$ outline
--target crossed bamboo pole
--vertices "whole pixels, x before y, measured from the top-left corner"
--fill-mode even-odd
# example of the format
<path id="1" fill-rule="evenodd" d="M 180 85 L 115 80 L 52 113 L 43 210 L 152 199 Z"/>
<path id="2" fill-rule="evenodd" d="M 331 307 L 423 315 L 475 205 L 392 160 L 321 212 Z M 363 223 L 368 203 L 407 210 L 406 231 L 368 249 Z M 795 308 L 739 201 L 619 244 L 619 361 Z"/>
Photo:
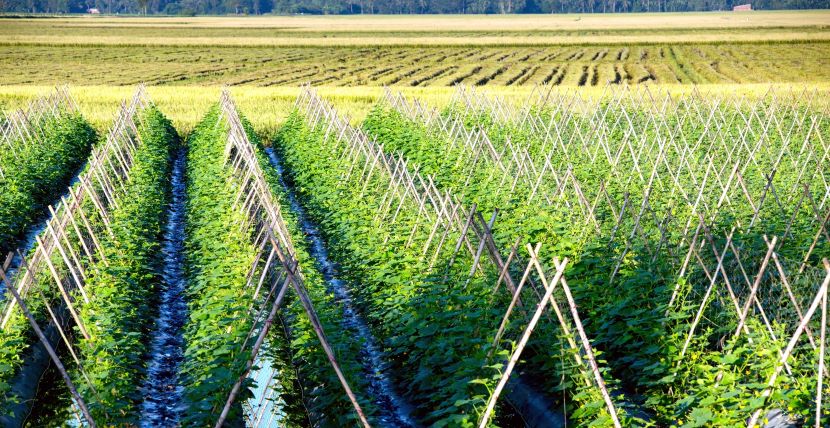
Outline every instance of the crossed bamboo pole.
<path id="1" fill-rule="evenodd" d="M 246 377 L 247 378 L 289 286 L 295 290 L 324 350 L 363 426 L 370 426 L 367 419 L 340 367 L 311 301 L 306 292 L 301 273 L 297 268 L 292 242 L 278 205 L 274 200 L 270 189 L 255 155 L 255 149 L 248 139 L 230 95 L 227 91 L 223 91 L 220 101 L 221 113 L 219 120 L 225 122 L 229 127 L 228 141 L 225 152 L 228 157 L 226 164 L 230 164 L 236 177 L 244 177 L 240 186 L 237 201 L 244 200 L 241 209 L 250 216 L 249 222 L 260 224 L 266 242 L 271 249 L 268 260 L 263 268 L 264 273 L 273 268 L 280 271 L 279 277 L 284 277 L 278 293 L 270 304 L 270 310 L 264 324 L 259 327 L 259 332 L 251 350 L 251 356 L 244 371 L 232 387 L 215 427 L 220 428 L 224 423 Z M 279 281 L 273 283 L 269 296 L 273 293 Z M 268 306 L 270 299 L 266 297 L 263 308 Z M 277 261 L 271 257 L 270 253 L 276 253 Z M 253 328 L 257 328 L 256 322 Z"/>
<path id="2" fill-rule="evenodd" d="M 535 269 L 543 284 L 545 292 L 508 361 L 507 365 L 495 389 L 489 399 L 485 410 L 479 422 L 479 427 L 483 428 L 487 426 L 498 399 L 522 353 L 533 331 L 549 303 L 555 312 L 563 330 L 568 337 L 571 347 L 578 351 L 584 352 L 588 362 L 588 367 L 593 375 L 596 385 L 602 396 L 610 416 L 615 427 L 621 427 L 614 404 L 608 392 L 603 378 L 593 353 L 592 347 L 585 333 L 574 301 L 564 276 L 564 272 L 568 262 L 567 258 L 561 261 L 554 259 L 555 271 L 550 279 L 546 278 L 546 273 L 538 258 L 541 245 L 532 246 L 527 244 L 526 249 L 530 257 L 526 271 Z M 572 320 L 577 329 L 580 342 L 581 350 L 571 338 L 568 327 L 558 303 L 552 296 L 558 284 L 562 287 L 566 297 Z M 524 282 L 524 277 L 518 291 L 514 294 L 514 298 L 504 317 L 503 328 Z M 578 363 L 583 364 L 578 358 Z"/>

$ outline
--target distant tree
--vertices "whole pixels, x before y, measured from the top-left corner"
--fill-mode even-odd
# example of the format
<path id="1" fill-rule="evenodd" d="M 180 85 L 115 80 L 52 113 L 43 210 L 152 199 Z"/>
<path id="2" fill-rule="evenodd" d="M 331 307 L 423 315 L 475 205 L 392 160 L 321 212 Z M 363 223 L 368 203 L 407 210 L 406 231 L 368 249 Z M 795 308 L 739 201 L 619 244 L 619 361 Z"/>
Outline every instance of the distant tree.
<path id="1" fill-rule="evenodd" d="M 775 9 L 821 9 L 830 8 L 830 0 L 0 0 L 0 11 L 39 13 L 37 12 L 84 12 L 90 8 L 96 8 L 106 13 L 141 13 L 192 14 L 261 13 L 294 14 L 398 14 L 411 13 L 422 14 L 543 13 L 664 12 L 685 11 L 730 10 L 734 4 L 751 2 L 754 9 L 766 10 Z"/>

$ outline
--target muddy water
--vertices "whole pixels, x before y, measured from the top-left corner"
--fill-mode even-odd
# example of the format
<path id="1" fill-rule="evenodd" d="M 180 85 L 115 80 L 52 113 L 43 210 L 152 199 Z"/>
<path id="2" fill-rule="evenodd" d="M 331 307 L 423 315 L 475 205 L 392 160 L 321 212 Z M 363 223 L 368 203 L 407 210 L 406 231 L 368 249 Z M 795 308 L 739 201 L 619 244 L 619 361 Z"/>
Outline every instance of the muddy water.
<path id="1" fill-rule="evenodd" d="M 385 427 L 411 427 L 415 425 L 410 416 L 411 408 L 394 389 L 393 384 L 387 374 L 389 367 L 376 341 L 362 317 L 357 311 L 346 284 L 339 278 L 335 264 L 329 259 L 327 247 L 316 225 L 307 216 L 292 187 L 288 186 L 284 178 L 284 172 L 279 158 L 272 149 L 268 147 L 267 152 L 271 163 L 278 172 L 281 184 L 286 191 L 292 212 L 297 216 L 311 250 L 311 254 L 316 260 L 329 289 L 334 295 L 343 312 L 343 327 L 354 333 L 362 346 L 359 359 L 369 383 L 368 390 L 371 398 L 381 411 L 376 422 Z"/>
<path id="2" fill-rule="evenodd" d="M 159 305 L 159 313 L 151 335 L 152 341 L 150 345 L 148 371 L 142 390 L 145 400 L 142 404 L 140 426 L 152 427 L 178 426 L 179 420 L 182 389 L 178 382 L 178 369 L 183 357 L 183 343 L 182 330 L 187 317 L 187 307 L 184 294 L 185 286 L 183 245 L 185 236 L 184 228 L 186 195 L 185 165 L 186 161 L 186 148 L 180 148 L 175 156 L 171 178 L 172 184 L 172 198 L 165 230 L 163 248 L 164 262 L 163 281 Z"/>

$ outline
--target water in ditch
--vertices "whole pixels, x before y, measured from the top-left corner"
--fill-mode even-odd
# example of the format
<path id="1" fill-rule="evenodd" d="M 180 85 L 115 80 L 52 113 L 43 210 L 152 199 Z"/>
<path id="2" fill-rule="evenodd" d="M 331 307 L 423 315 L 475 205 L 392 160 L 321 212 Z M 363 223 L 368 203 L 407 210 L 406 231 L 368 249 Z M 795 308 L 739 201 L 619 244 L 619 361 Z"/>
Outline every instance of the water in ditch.
<path id="1" fill-rule="evenodd" d="M 275 151 L 269 147 L 266 151 L 272 165 L 278 173 L 280 183 L 286 192 L 291 209 L 296 216 L 310 246 L 311 254 L 316 260 L 329 289 L 334 295 L 343 312 L 343 326 L 354 333 L 362 344 L 360 359 L 364 372 L 369 381 L 368 391 L 381 412 L 377 419 L 379 423 L 386 427 L 411 427 L 415 425 L 410 416 L 412 408 L 400 396 L 395 390 L 391 381 L 387 375 L 390 366 L 384 361 L 384 357 L 367 325 L 355 308 L 347 286 L 338 276 L 336 265 L 329 259 L 327 247 L 317 227 L 307 216 L 292 187 L 288 186 L 284 178 L 284 171 L 280 160 Z"/>
<path id="2" fill-rule="evenodd" d="M 151 427 L 178 426 L 179 422 L 182 388 L 178 381 L 178 370 L 183 358 L 183 341 L 182 330 L 187 318 L 187 306 L 184 294 L 185 288 L 184 259 L 186 185 L 185 170 L 187 150 L 183 147 L 176 152 L 171 178 L 172 186 L 172 198 L 164 234 L 163 252 L 164 260 L 163 281 L 159 305 L 158 317 L 151 333 L 152 341 L 150 345 L 148 371 L 142 389 L 145 399 L 142 404 L 140 426 Z"/>

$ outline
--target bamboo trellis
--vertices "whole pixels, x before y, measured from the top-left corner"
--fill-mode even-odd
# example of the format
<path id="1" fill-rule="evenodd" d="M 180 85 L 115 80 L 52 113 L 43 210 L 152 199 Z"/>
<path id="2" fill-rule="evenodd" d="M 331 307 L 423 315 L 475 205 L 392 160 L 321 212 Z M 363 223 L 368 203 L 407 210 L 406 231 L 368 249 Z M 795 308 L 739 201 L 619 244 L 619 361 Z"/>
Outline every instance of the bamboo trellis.
<path id="1" fill-rule="evenodd" d="M 248 275 L 248 287 L 255 287 L 249 314 L 255 322 L 239 352 L 250 348 L 250 357 L 245 370 L 231 389 L 221 414 L 215 425 L 218 428 L 222 426 L 245 380 L 249 375 L 289 286 L 294 289 L 342 386 L 362 424 L 368 427 L 369 423 L 339 365 L 320 321 L 305 288 L 302 272 L 298 265 L 293 244 L 278 203 L 274 199 L 272 192 L 256 157 L 255 149 L 249 140 L 237 113 L 235 105 L 228 91 L 223 91 L 220 100 L 221 112 L 218 125 L 228 127 L 227 143 L 225 147 L 226 164 L 233 172 L 233 177 L 237 182 L 239 191 L 234 205 L 246 214 L 248 223 L 239 226 L 243 228 L 253 227 L 258 256 Z M 270 390 L 276 379 L 271 375 L 264 390 Z M 247 415 L 252 420 L 263 416 Z"/>
<path id="2" fill-rule="evenodd" d="M 63 116 L 77 111 L 77 107 L 66 86 L 58 87 L 50 95 L 38 98 L 30 102 L 26 109 L 22 109 L 6 114 L 0 114 L 0 156 L 18 160 L 21 149 L 30 144 L 44 144 L 44 125 Z M 10 171 L 4 171 L 0 166 L 0 179 L 6 178 L 6 174 Z"/>
<path id="3" fill-rule="evenodd" d="M 54 207 L 49 206 L 50 216 L 42 233 L 36 237 L 36 244 L 29 254 L 9 254 L 0 270 L 0 276 L 12 298 L 7 298 L 2 305 L 2 317 L 0 328 L 7 330 L 15 313 L 23 313 L 63 376 L 73 396 L 75 410 L 83 413 L 83 419 L 91 426 L 96 426 L 87 410 L 85 401 L 77 392 L 58 357 L 54 346 L 40 333 L 41 329 L 27 307 L 34 300 L 43 301 L 47 322 L 55 327 L 60 335 L 60 341 L 66 348 L 81 375 L 94 395 L 94 388 L 80 361 L 72 332 L 75 327 L 85 339 L 90 339 L 90 333 L 79 315 L 80 308 L 89 301 L 86 285 L 87 271 L 99 262 L 107 263 L 100 236 L 113 233 L 109 228 L 110 211 L 118 206 L 119 200 L 126 196 L 123 182 L 128 179 L 133 162 L 134 152 L 141 143 L 139 136 L 140 112 L 149 107 L 150 103 L 142 84 L 127 104 L 123 103 L 105 142 L 93 150 L 86 168 L 78 177 L 78 184 L 69 188 L 68 194 Z M 15 256 L 20 262 L 19 269 L 9 269 Z M 71 316 L 63 321 L 64 311 Z"/>
<path id="4" fill-rule="evenodd" d="M 673 100 L 668 92 L 655 94 L 647 87 L 612 91 L 604 109 L 596 102 L 587 102 L 578 96 L 570 98 L 583 105 L 574 109 L 565 95 L 559 95 L 551 102 L 551 92 L 540 89 L 535 92 L 543 105 L 563 112 L 575 110 L 588 114 L 565 116 L 565 122 L 587 118 L 593 126 L 588 137 L 579 136 L 576 144 L 552 145 L 554 151 L 566 153 L 561 157 L 567 161 L 578 155 L 569 148 L 603 147 L 586 159 L 593 163 L 597 161 L 597 154 L 604 154 L 611 167 L 610 181 L 626 181 L 635 176 L 648 185 L 642 193 L 641 213 L 634 219 L 635 229 L 640 227 L 643 214 L 657 215 L 648 202 L 654 190 L 680 196 L 690 210 L 680 241 L 690 246 L 691 234 L 702 214 L 704 223 L 711 223 L 724 213 L 735 214 L 742 206 L 749 215 L 735 220 L 738 227 L 748 231 L 758 227 L 762 216 L 785 219 L 778 231 L 783 233 L 782 240 L 791 237 L 794 224 L 801 221 L 801 227 L 817 227 L 818 231 L 801 265 L 802 270 L 820 238 L 826 239 L 828 186 L 823 166 L 830 162 L 830 147 L 821 132 L 824 115 L 820 112 L 808 113 L 814 104 L 815 92 L 806 91 L 778 94 L 772 89 L 761 99 L 751 102 L 744 98 L 703 96 L 695 89 L 690 97 Z M 625 102 L 650 112 L 646 127 L 659 134 L 650 140 L 644 135 L 649 131 L 635 127 L 630 114 L 624 107 Z M 612 223 L 614 233 L 620 229 L 619 207 L 630 205 L 631 194 L 625 193 L 622 204 L 612 199 L 601 182 L 599 192 L 617 221 Z M 547 129 L 537 107 L 526 107 L 521 117 L 521 124 L 539 130 Z M 684 123 L 704 123 L 703 133 L 695 140 L 687 138 L 683 130 Z M 473 96 L 470 91 L 459 91 L 468 106 L 491 106 L 498 102 L 468 100 Z M 617 142 L 618 148 L 612 148 L 607 137 L 616 128 L 624 128 L 627 133 Z M 702 157 L 703 163 L 693 166 L 689 154 L 702 147 L 704 140 L 708 144 Z M 635 173 L 629 168 L 620 168 L 619 156 L 627 151 L 631 156 Z M 681 108 L 684 112 L 676 128 L 667 125 L 665 115 L 677 115 Z M 776 178 L 785 167 L 798 179 L 777 183 Z M 725 130 L 738 126 L 739 144 L 733 144 Z M 561 132 L 544 131 L 544 140 L 561 140 Z M 794 117 L 788 129 L 782 129 L 781 116 Z M 608 115 L 617 115 L 610 128 L 606 124 Z M 780 146 L 765 144 L 773 138 L 780 140 Z M 657 228 L 665 236 L 666 224 Z M 598 205 L 593 205 L 588 212 L 597 212 Z M 550 120 L 550 124 L 559 126 L 559 121 Z M 707 193 L 712 195 L 709 202 L 704 198 Z M 504 117 L 495 110 L 494 117 Z"/>
<path id="5" fill-rule="evenodd" d="M 666 253 L 678 271 L 677 278 L 689 278 L 691 269 L 700 272 L 704 283 L 692 285 L 692 300 L 701 299 L 681 353 L 686 352 L 713 294 L 726 293 L 724 307 L 717 307 L 716 312 L 731 307 L 737 324 L 733 340 L 748 332 L 746 321 L 750 315 L 756 316 L 773 341 L 789 339 L 787 348 L 778 350 L 780 361 L 764 395 L 769 398 L 780 370 L 790 371 L 788 360 L 802 335 L 806 332 L 812 351 L 819 353 L 815 424 L 819 427 L 824 367 L 824 317 L 821 324 L 822 337 L 818 346 L 808 324 L 819 302 L 824 303 L 830 271 L 824 258 L 824 269 L 815 265 L 818 247 L 826 258 L 829 243 L 826 164 L 830 163 L 827 143 L 819 130 L 825 115 L 800 111 L 800 105 L 812 106 L 814 93 L 805 92 L 783 95 L 796 101 L 790 104 L 779 104 L 779 95 L 771 91 L 760 101 L 751 102 L 741 98 L 704 100 L 695 91 L 689 99 L 672 100 L 668 94 L 657 103 L 646 88 L 639 90 L 638 106 L 649 105 L 656 113 L 649 116 L 649 123 L 658 135 L 646 139 L 646 131 L 636 128 L 629 113 L 621 105 L 632 94 L 626 89 L 614 93 L 604 109 L 597 105 L 592 111 L 593 124 L 605 125 L 608 114 L 616 115 L 611 129 L 595 126 L 588 134 L 564 144 L 560 133 L 547 131 L 562 124 L 552 121 L 547 128 L 543 118 L 528 108 L 524 114 L 503 114 L 498 102 L 471 101 L 470 91 L 458 91 L 468 109 L 491 109 L 492 117 L 505 122 L 521 117 L 522 125 L 545 130 L 542 134 L 564 159 L 573 159 L 593 146 L 603 149 L 590 154 L 589 160 L 594 163 L 597 154 L 604 154 L 612 167 L 610 177 L 618 182 L 638 178 L 648 183 L 642 194 L 639 213 L 626 225 L 623 215 L 632 198 L 626 191 L 621 210 L 600 186 L 600 190 L 613 213 L 611 239 L 627 226 L 632 232 L 624 234 L 625 248 L 612 274 L 612 279 L 629 249 L 638 246 L 666 260 Z M 662 191 L 680 195 L 691 211 L 685 225 L 668 216 L 662 220 L 648 202 L 658 183 L 669 183 Z M 775 231 L 781 236 L 763 237 L 767 247 L 758 261 L 742 254 L 746 247 L 741 241 L 757 236 L 760 218 L 782 221 Z M 690 141 L 679 126 L 674 129 L 666 123 L 665 116 L 677 113 L 685 108 L 681 121 L 706 123 L 704 131 L 698 139 Z M 734 215 L 735 226 L 720 249 L 710 227 L 723 215 Z M 784 246 L 796 229 L 816 229 L 810 244 Z M 653 243 L 640 227 L 651 216 L 660 233 L 660 241 L 654 251 L 649 248 Z M 693 166 L 689 155 L 705 143 L 703 163 Z M 620 122 L 626 131 L 622 139 L 614 141 L 607 137 Z M 667 246 L 666 238 L 671 228 L 682 229 L 675 244 Z M 785 338 L 777 338 L 773 322 L 788 325 Z M 619 154 L 630 153 L 630 168 L 619 168 Z M 797 180 L 776 180 L 776 173 L 781 170 L 796 176 Z M 544 103 L 557 110 L 566 104 L 562 97 L 551 103 L 546 96 Z M 760 410 L 752 415 L 748 426 L 752 426 L 760 415 Z M 669 304 L 671 309 L 678 295 L 679 283 Z M 796 283 L 813 285 L 802 290 L 790 285 Z M 786 128 L 781 116 L 794 118 Z M 729 144 L 733 135 L 738 136 L 738 144 Z M 750 266 L 755 266 L 758 272 L 751 276 Z M 703 196 L 708 193 L 715 196 L 707 201 Z M 777 138 L 778 146 L 766 143 Z M 736 126 L 739 132 L 726 132 Z M 785 250 L 793 259 L 780 253 Z M 692 189 L 680 183 L 691 183 Z"/>
<path id="6" fill-rule="evenodd" d="M 384 102 L 415 120 L 439 130 L 466 152 L 461 161 L 473 171 L 479 167 L 499 175 L 505 192 L 526 192 L 527 201 L 543 207 L 564 203 L 607 244 L 623 247 L 608 281 L 613 282 L 627 254 L 635 250 L 673 266 L 676 278 L 690 281 L 689 290 L 674 289 L 669 311 L 682 299 L 696 304 L 681 354 L 685 354 L 709 311 L 729 313 L 737 322 L 730 340 L 751 340 L 749 318 L 777 342 L 785 342 L 763 397 L 771 397 L 781 373 L 811 360 L 804 349 L 817 353 L 816 426 L 820 426 L 823 392 L 827 290 L 830 283 L 830 266 L 826 258 L 830 241 L 830 186 L 823 167 L 830 163 L 830 142 L 826 141 L 824 115 L 807 113 L 780 100 L 789 97 L 812 106 L 814 94 L 767 94 L 762 102 L 738 97 L 705 99 L 698 93 L 679 99 L 645 89 L 606 93 L 605 102 L 536 91 L 553 113 L 547 118 L 530 108 L 518 111 L 499 100 L 491 100 L 464 89 L 453 99 L 472 111 L 489 110 L 501 122 L 517 122 L 542 136 L 541 150 L 534 151 L 508 140 L 496 146 L 483 130 L 467 130 L 459 120 L 387 92 Z M 403 157 L 391 154 L 361 131 L 353 127 L 310 88 L 304 88 L 296 103 L 310 127 L 334 142 L 332 155 L 350 167 L 340 180 L 363 183 L 363 193 L 383 195 L 372 225 L 387 241 L 403 207 L 414 207 L 418 213 L 405 246 L 418 248 L 431 270 L 469 262 L 471 277 L 491 270 L 500 273 L 493 293 L 504 283 L 511 301 L 494 340 L 494 350 L 502 341 L 511 317 L 525 316 L 519 341 L 479 422 L 485 426 L 537 322 L 547 319 L 564 332 L 586 382 L 600 393 L 616 426 L 621 424 L 566 280 L 567 261 L 554 258 L 551 270 L 541 261 L 539 246 L 526 245 L 527 263 L 521 260 L 518 240 L 505 258 L 492 233 L 498 212 L 487 220 L 476 208 L 463 203 L 468 184 L 443 190 Z M 12 297 L 3 305 L 0 327 L 5 328 L 14 313 L 43 291 L 35 286 L 39 277 L 51 278 L 80 333 L 89 336 L 74 307 L 86 300 L 85 271 L 96 261 L 106 262 L 98 236 L 108 232 L 108 213 L 124 197 L 122 181 L 127 178 L 138 139 L 135 114 L 148 105 L 141 87 L 129 105 L 124 105 L 105 145 L 95 151 L 78 185 L 55 209 L 33 252 L 10 278 L 5 278 L 11 256 L 0 271 Z M 259 256 L 248 274 L 248 286 L 255 289 L 249 315 L 255 322 L 241 348 L 252 350 L 248 367 L 231 389 L 217 427 L 222 425 L 246 377 L 259 375 L 268 391 L 273 391 L 274 372 L 250 373 L 288 287 L 294 288 L 362 423 L 369 425 L 337 363 L 305 289 L 290 235 L 229 94 L 223 91 L 218 126 L 227 126 L 226 163 L 239 190 L 234 206 L 246 214 L 246 222 L 232 227 L 251 228 Z M 577 162 L 601 162 L 609 167 L 597 186 L 580 175 Z M 248 406 L 248 420 L 257 424 L 274 414 L 265 395 L 256 406 Z M 84 402 L 66 377 L 79 411 L 93 427 Z M 37 123 L 38 118 L 4 119 L 4 135 L 17 124 Z M 62 329 L 61 337 L 82 371 L 69 336 Z M 816 230 L 808 242 L 797 242 L 797 231 Z M 734 218 L 732 229 L 727 235 L 719 221 Z M 646 118 L 636 118 L 632 104 L 644 109 Z M 764 248 L 753 248 L 753 239 L 763 236 Z M 751 427 L 760 416 L 760 410 L 748 416 Z M 47 304 L 53 323 L 61 323 Z"/>
<path id="7" fill-rule="evenodd" d="M 429 270 L 437 267 L 436 260 L 443 259 L 450 265 L 463 259 L 472 261 L 470 276 L 484 269 L 484 262 L 499 274 L 494 294 L 503 282 L 512 302 L 497 333 L 493 347 L 500 345 L 514 307 L 518 305 L 524 308 L 519 313 L 527 317 L 529 300 L 535 300 L 535 309 L 538 314 L 556 313 L 556 322 L 545 316 L 569 338 L 569 345 L 576 353 L 577 363 L 582 367 L 584 380 L 599 391 L 615 424 L 620 427 L 615 405 L 611 398 L 578 315 L 575 304 L 563 279 L 564 296 L 553 297 L 553 291 L 561 281 L 559 277 L 549 285 L 542 265 L 538 258 L 539 246 L 527 248 L 530 260 L 522 265 L 517 241 L 507 258 L 502 256 L 492 235 L 496 212 L 488 221 L 473 207 L 466 209 L 450 191 L 438 191 L 431 177 L 423 177 L 402 157 L 386 153 L 382 147 L 361 131 L 353 127 L 308 86 L 299 96 L 296 106 L 307 120 L 307 127 L 323 131 L 323 138 L 332 140 L 333 155 L 350 167 L 342 180 L 353 180 L 363 184 L 364 191 L 370 193 L 367 186 L 376 186 L 375 191 L 383 196 L 374 220 L 377 232 L 389 238 L 388 231 L 396 221 L 402 206 L 406 204 L 417 209 L 419 217 L 405 245 L 415 245 L 413 238 L 416 228 L 425 227 L 429 232 L 421 248 L 422 260 L 429 261 Z M 514 352 L 500 381 L 498 389 L 490 398 L 487 409 L 480 422 L 483 426 L 487 424 L 492 411 L 523 349 L 524 344 Z M 528 317 L 524 333 L 525 344 L 539 320 Z M 561 299 L 565 299 L 571 312 L 561 310 Z M 445 247 L 452 242 L 452 237 L 456 237 L 454 247 Z M 521 281 L 515 279 L 514 275 L 523 273 Z M 459 256 L 461 249 L 466 247 L 466 252 Z M 383 180 L 372 181 L 382 175 Z M 565 262 L 557 269 L 563 270 Z M 444 259 L 439 257 L 443 250 Z"/>
<path id="8" fill-rule="evenodd" d="M 77 290 L 86 301 L 83 284 L 85 266 L 79 262 L 84 257 L 91 258 L 96 254 L 102 254 L 97 237 L 102 231 L 92 217 L 100 217 L 103 229 L 108 232 L 110 207 L 118 207 L 118 198 L 123 197 L 124 187 L 122 183 L 128 176 L 133 160 L 133 154 L 140 141 L 137 128 L 138 112 L 150 106 L 142 85 L 128 104 L 123 104 L 104 144 L 94 149 L 86 168 L 78 177 L 78 185 L 70 188 L 68 194 L 54 207 L 49 208 L 52 215 L 47 222 L 43 234 L 38 238 L 24 269 L 19 270 L 9 284 L 13 283 L 22 297 L 26 298 L 39 273 L 56 269 L 52 261 L 59 254 L 72 280 L 66 283 L 67 293 Z M 0 327 L 4 329 L 16 304 L 10 299 L 3 306 Z M 68 244 L 76 238 L 84 251 L 80 254 Z"/>
<path id="9" fill-rule="evenodd" d="M 687 245 L 699 213 L 703 213 L 708 224 L 727 214 L 735 215 L 748 208 L 750 215 L 736 218 L 736 223 L 749 229 L 763 222 L 763 215 L 788 218 L 785 230 L 789 231 L 796 220 L 813 225 L 820 222 L 827 205 L 830 188 L 820 166 L 830 162 L 830 146 L 816 130 L 823 118 L 819 115 L 796 114 L 797 119 L 787 132 L 782 131 L 773 102 L 763 115 L 769 117 L 761 126 L 765 133 L 753 136 L 753 144 L 748 137 L 755 125 L 751 118 L 758 117 L 759 102 L 732 101 L 756 112 L 745 116 L 738 107 L 727 121 L 720 106 L 728 101 L 715 99 L 709 112 L 698 109 L 699 97 L 672 101 L 668 93 L 658 102 L 647 88 L 636 91 L 637 99 L 628 89 L 614 92 L 605 107 L 576 98 L 584 106 L 576 108 L 568 106 L 566 111 L 577 110 L 588 114 L 569 114 L 562 120 L 552 121 L 542 134 L 544 141 L 550 142 L 536 158 L 529 156 L 498 157 L 499 167 L 467 161 L 474 168 L 488 168 L 496 172 L 509 171 L 509 175 L 516 178 L 509 190 L 519 191 L 516 186 L 522 171 L 530 172 L 522 192 L 528 193 L 528 204 L 541 195 L 545 204 L 557 203 L 580 208 L 581 216 L 601 234 L 603 217 L 612 237 L 617 237 L 623 217 L 635 213 L 633 234 L 646 237 L 643 221 L 647 221 L 653 234 L 659 236 L 659 246 L 667 244 L 668 222 L 683 220 L 672 214 L 677 209 L 687 210 L 688 214 L 679 242 Z M 401 96 L 388 91 L 383 101 L 412 119 L 437 127 L 451 140 L 466 141 L 469 148 L 466 159 L 478 159 L 479 153 L 469 141 L 487 138 L 482 133 L 458 131 L 463 125 L 460 119 L 445 118 L 415 100 L 411 105 Z M 574 174 L 574 168 L 579 159 L 593 165 L 600 159 L 610 167 L 598 185 L 584 182 Z M 682 121 L 706 123 L 704 133 L 690 145 L 681 125 L 672 129 L 666 122 L 665 115 L 678 115 L 678 109 L 686 105 Z M 587 134 L 572 133 L 568 142 L 564 143 L 560 132 L 551 128 L 572 122 L 586 121 L 592 126 Z M 643 130 L 635 126 L 624 102 L 652 111 Z M 730 146 L 723 130 L 736 120 L 741 121 L 741 144 Z M 463 99 L 468 109 L 499 105 L 498 101 L 474 101 L 470 91 L 460 90 L 457 99 Z M 796 159 L 790 163 L 798 181 L 777 183 L 776 171 L 791 158 Z M 783 144 L 772 152 L 760 153 L 766 135 L 774 128 Z M 521 115 L 524 126 L 545 122 L 532 110 L 526 107 L 526 113 Z M 718 143 L 705 146 L 701 164 L 692 165 L 693 155 L 708 138 Z M 669 196 L 669 204 L 656 211 L 652 199 L 655 192 Z M 555 183 L 555 191 L 547 194 L 540 183 Z M 607 136 L 624 131 L 622 140 L 612 142 Z M 763 208 L 767 204 L 786 212 L 784 216 Z M 792 134 L 796 124 L 802 128 L 802 135 L 798 139 Z M 505 148 L 516 154 L 517 148 L 507 139 Z M 760 165 L 767 157 L 775 160 L 765 168 Z M 798 146 L 799 156 L 784 156 Z M 611 191 L 611 184 L 631 191 Z M 609 115 L 616 116 L 609 128 L 606 122 Z M 551 159 L 560 158 L 560 166 L 552 166 Z M 803 207 L 809 207 L 812 213 L 804 215 Z M 716 127 L 722 129 L 713 134 L 708 129 Z M 463 195 L 468 183 L 457 190 Z M 719 150 L 727 156 L 719 160 Z M 499 163 L 506 158 L 509 166 Z M 499 109 L 492 114 L 500 118 Z M 631 161 L 624 163 L 623 154 Z M 583 125 L 570 126 L 578 130 Z"/>

